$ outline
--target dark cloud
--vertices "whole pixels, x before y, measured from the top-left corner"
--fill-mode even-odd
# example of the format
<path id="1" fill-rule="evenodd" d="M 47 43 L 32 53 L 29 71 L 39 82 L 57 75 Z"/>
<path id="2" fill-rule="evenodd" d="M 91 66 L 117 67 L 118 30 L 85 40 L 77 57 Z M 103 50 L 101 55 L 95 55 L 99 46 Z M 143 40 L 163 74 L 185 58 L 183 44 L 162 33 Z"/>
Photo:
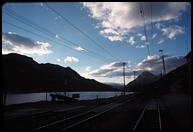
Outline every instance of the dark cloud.
<path id="1" fill-rule="evenodd" d="M 98 77 L 96 76 L 106 76 L 106 74 L 113 71 L 115 69 L 98 69 L 100 70 L 96 70 L 90 73 L 90 75 Z"/>
<path id="2" fill-rule="evenodd" d="M 118 70 L 120 71 L 115 71 L 111 72 L 106 76 L 110 77 L 122 77 L 123 75 L 123 70 Z M 125 72 L 125 76 L 133 76 L 133 71 L 129 70 L 126 70 Z"/>
<path id="3" fill-rule="evenodd" d="M 137 68 L 138 69 L 144 70 L 148 70 L 155 74 L 160 74 L 163 68 L 163 65 L 161 57 L 157 56 L 159 55 L 155 55 L 148 58 L 148 57 L 145 59 L 140 63 L 138 63 Z M 173 56 L 165 55 L 164 58 L 165 62 L 166 72 L 168 72 L 172 70 L 185 63 L 186 63 L 186 61 L 183 57 L 179 56 L 181 57 Z"/>
<path id="4" fill-rule="evenodd" d="M 110 66 L 118 68 L 119 67 L 123 67 L 123 62 L 118 62 L 114 63 Z"/>
<path id="5" fill-rule="evenodd" d="M 112 75 L 113 77 L 116 73 L 119 74 L 119 71 L 116 70 L 122 69 L 123 65 L 123 62 L 112 62 L 112 63 L 105 65 L 101 66 L 100 69 L 98 69 L 89 73 L 90 75 L 95 76 L 106 76 L 111 77 L 111 75 L 111 74 L 115 74 L 113 75 Z M 126 63 L 126 64 L 130 63 L 130 61 Z"/>
<path id="6" fill-rule="evenodd" d="M 13 53 L 28 54 L 35 54 L 42 55 L 47 54 L 53 52 L 47 48 L 50 47 L 50 44 L 46 42 L 35 41 L 29 38 L 19 35 L 15 33 L 10 33 L 12 32 L 4 33 L 3 31 L 2 36 L 2 53 L 5 54 L 15 52 Z"/>
<path id="7" fill-rule="evenodd" d="M 130 69 L 127 67 L 125 71 L 125 75 L 128 79 L 129 78 L 133 77 L 135 70 L 135 75 L 137 76 L 143 72 L 144 71 L 149 71 L 156 75 L 160 74 L 163 68 L 163 65 L 161 57 L 158 55 L 152 55 L 154 56 L 149 56 L 143 60 L 131 69 Z M 90 75 L 97 77 L 106 77 L 110 78 L 115 77 L 122 77 L 123 75 L 122 63 L 118 62 L 114 62 L 109 64 L 101 66 L 101 68 L 90 72 Z M 186 61 L 183 57 L 179 57 L 175 56 L 164 55 L 165 60 L 166 72 L 173 70 L 183 64 L 187 62 Z"/>
<path id="8" fill-rule="evenodd" d="M 12 43 L 14 43 L 14 45 L 21 46 L 25 45 L 27 47 L 32 48 L 37 45 L 35 44 L 36 43 L 32 40 L 26 37 L 21 36 L 14 33 L 2 33 L 2 37 L 3 39 L 11 42 Z"/>

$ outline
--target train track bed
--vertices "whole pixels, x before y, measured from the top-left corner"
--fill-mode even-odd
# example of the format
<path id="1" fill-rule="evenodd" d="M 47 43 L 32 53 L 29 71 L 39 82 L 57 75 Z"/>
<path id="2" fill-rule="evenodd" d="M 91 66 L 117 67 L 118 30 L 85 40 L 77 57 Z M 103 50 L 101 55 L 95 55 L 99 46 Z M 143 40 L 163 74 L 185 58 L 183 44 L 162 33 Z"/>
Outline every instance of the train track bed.
<path id="1" fill-rule="evenodd" d="M 100 114 L 92 118 L 86 119 L 88 120 L 79 121 L 78 123 L 74 124 L 67 128 L 63 128 L 62 130 L 84 130 L 126 130 L 131 129 L 135 122 L 136 116 L 137 115 L 139 114 L 142 108 L 147 100 L 143 98 L 139 97 L 141 98 L 136 97 L 136 98 L 129 100 L 126 101 L 121 103 L 117 103 L 117 108 L 116 106 L 112 109 L 106 112 L 101 111 L 103 110 L 96 111 L 98 112 L 102 112 L 102 114 Z"/>
<path id="2" fill-rule="evenodd" d="M 5 129 L 33 129 L 38 128 L 47 124 L 48 124 L 65 119 L 84 112 L 94 108 L 95 107 L 101 106 L 107 104 L 116 100 L 121 100 L 125 98 L 126 97 L 120 96 L 121 97 L 117 97 L 106 99 L 101 99 L 89 101 L 84 101 L 77 103 L 68 105 L 73 107 L 64 107 L 62 103 L 58 104 L 57 103 L 57 108 L 46 111 L 37 113 L 29 114 L 17 117 L 4 117 L 5 119 L 4 118 Z M 60 108 L 60 105 L 62 106 Z M 53 106 L 52 104 L 51 106 Z"/>
<path id="3" fill-rule="evenodd" d="M 147 130 L 145 129 L 150 130 L 162 130 L 162 122 L 160 112 L 160 107 L 158 103 L 154 100 L 152 99 L 151 101 L 147 103 L 140 115 L 134 127 L 133 126 L 133 130 Z"/>

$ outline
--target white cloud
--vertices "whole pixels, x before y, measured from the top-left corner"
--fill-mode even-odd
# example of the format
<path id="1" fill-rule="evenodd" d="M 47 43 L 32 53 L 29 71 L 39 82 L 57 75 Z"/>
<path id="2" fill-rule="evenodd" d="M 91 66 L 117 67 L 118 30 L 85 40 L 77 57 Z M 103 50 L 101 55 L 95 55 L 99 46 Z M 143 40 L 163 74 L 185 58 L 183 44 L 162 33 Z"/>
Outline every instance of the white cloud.
<path id="1" fill-rule="evenodd" d="M 159 39 L 158 44 L 160 44 L 164 42 L 166 40 L 162 39 Z"/>
<path id="2" fill-rule="evenodd" d="M 133 61 L 129 60 L 128 59 L 127 64 L 131 64 L 132 62 Z"/>
<path id="3" fill-rule="evenodd" d="M 89 72 L 90 70 L 90 66 L 87 66 L 85 69 L 85 71 Z"/>
<path id="4" fill-rule="evenodd" d="M 11 53 L 28 54 L 36 54 L 42 56 L 40 55 L 45 55 L 51 53 L 53 52 L 47 48 L 51 47 L 50 43 L 37 41 L 32 40 L 29 38 L 21 36 L 15 33 L 9 32 L 7 33 L 2 33 L 2 53 L 5 54 Z"/>
<path id="5" fill-rule="evenodd" d="M 84 51 L 86 50 L 81 47 L 79 46 L 75 48 L 75 50 L 80 51 Z"/>
<path id="6" fill-rule="evenodd" d="M 156 23 L 155 26 L 158 30 L 159 29 L 161 28 L 161 24 L 160 23 Z"/>
<path id="7" fill-rule="evenodd" d="M 140 33 L 138 33 L 138 34 L 136 35 L 140 37 L 144 35 Z"/>
<path id="8" fill-rule="evenodd" d="M 43 7 L 45 5 L 41 2 L 40 1 L 40 6 Z"/>
<path id="9" fill-rule="evenodd" d="M 129 39 L 128 43 L 132 45 L 136 44 L 135 43 L 134 37 L 132 35 Z"/>
<path id="10" fill-rule="evenodd" d="M 80 73 L 80 75 L 86 78 L 94 79 L 100 82 L 105 83 L 117 83 L 122 84 L 123 82 L 123 78 L 121 77 L 112 77 L 114 78 L 106 77 L 95 77 L 97 76 L 94 77 L 90 75 L 89 74 L 84 72 L 85 73 Z M 125 81 L 126 84 L 133 80 L 133 78 L 129 78 L 127 77 Z"/>
<path id="11" fill-rule="evenodd" d="M 121 35 L 121 33 L 119 33 L 113 29 L 109 28 L 106 28 L 100 31 L 101 36 L 102 35 L 106 38 L 107 38 L 111 41 L 121 41 L 126 38 L 124 37 L 126 36 Z"/>
<path id="12" fill-rule="evenodd" d="M 157 35 L 157 33 L 155 33 L 154 35 L 153 33 L 152 39 L 154 39 Z"/>
<path id="13" fill-rule="evenodd" d="M 102 69 L 115 69 L 123 66 L 123 62 L 112 62 L 112 63 L 101 66 Z"/>
<path id="14" fill-rule="evenodd" d="M 56 20 L 62 19 L 62 17 L 60 16 L 56 16 L 55 19 Z"/>
<path id="15" fill-rule="evenodd" d="M 111 41 L 121 41 L 125 38 L 123 36 L 115 35 L 113 36 L 108 36 L 108 39 Z"/>
<path id="16" fill-rule="evenodd" d="M 147 40 L 146 39 L 146 38 L 143 34 L 140 39 L 143 41 Z"/>
<path id="17" fill-rule="evenodd" d="M 107 64 L 100 67 L 100 68 L 90 72 L 81 74 L 82 75 L 85 77 L 89 78 L 93 78 L 96 79 L 101 82 L 113 82 L 122 83 L 123 81 L 123 70 L 121 64 L 122 63 L 114 62 L 113 63 Z M 126 68 L 125 74 L 126 76 L 126 84 L 133 80 L 133 71 L 137 71 L 135 75 L 137 76 L 143 72 L 148 70 L 149 71 L 156 75 L 159 75 L 161 72 L 163 68 L 162 63 L 162 61 L 159 55 L 151 55 L 153 56 L 148 56 L 140 62 L 139 63 L 135 63 L 135 67 L 134 65 L 132 69 L 131 67 Z M 166 72 L 167 72 L 171 71 L 185 63 L 187 61 L 183 58 L 185 57 L 181 57 L 165 55 L 164 60 L 165 58 Z M 128 62 L 131 63 L 131 61 Z M 150 63 L 151 61 L 151 65 Z"/>
<path id="18" fill-rule="evenodd" d="M 97 20 L 98 24 L 97 25 L 102 35 L 107 38 L 111 41 L 122 41 L 126 39 L 128 40 L 127 35 L 133 29 L 144 26 L 143 25 L 143 21 L 141 21 L 141 19 L 139 11 L 139 4 L 136 2 L 86 2 L 82 4 L 84 8 L 88 9 L 89 13 L 89 16 Z M 180 16 L 181 12 L 182 11 L 186 10 L 186 9 L 189 4 L 188 2 L 152 2 L 153 12 L 152 18 L 152 22 L 159 22 L 163 21 L 174 20 Z M 150 2 L 142 2 L 144 11 L 145 13 L 146 20 L 146 24 L 150 24 L 151 22 L 151 14 L 149 10 L 150 4 Z"/>
<path id="19" fill-rule="evenodd" d="M 158 55 L 151 55 L 153 56 L 148 56 L 140 62 L 131 67 L 131 66 L 126 68 L 125 70 L 125 74 L 127 78 L 129 78 L 133 77 L 133 71 L 136 71 L 136 75 L 138 75 L 144 71 L 149 71 L 156 75 L 160 74 L 163 68 L 162 64 L 162 60 L 160 56 Z M 91 77 L 115 78 L 124 76 L 123 75 L 123 67 L 122 63 L 118 62 L 112 62 L 112 63 L 101 66 L 100 68 L 90 72 L 87 74 Z M 175 56 L 164 55 L 165 64 L 166 68 L 166 72 L 173 70 L 179 66 L 185 63 L 186 61 L 183 57 L 179 57 Z M 131 63 L 130 60 L 129 63 Z"/>
<path id="20" fill-rule="evenodd" d="M 62 60 L 60 58 L 56 58 L 56 61 L 60 62 Z"/>
<path id="21" fill-rule="evenodd" d="M 142 61 L 137 64 L 136 69 L 137 71 L 142 70 L 140 71 L 148 70 L 155 74 L 160 74 L 163 68 L 162 60 L 160 56 L 158 55 L 153 55 L 151 56 L 146 56 L 148 57 L 142 60 Z M 165 60 L 166 72 L 168 72 L 172 70 L 185 63 L 187 61 L 182 57 L 173 56 L 165 55 L 164 60 Z"/>
<path id="22" fill-rule="evenodd" d="M 117 75 L 118 76 L 122 76 L 123 72 L 122 74 L 123 70 L 122 72 L 123 66 L 123 62 L 112 62 L 112 63 L 104 65 L 103 64 L 100 68 L 90 72 L 88 74 L 95 77 L 113 77 Z M 129 59 L 127 63 L 126 61 L 126 64 L 130 64 L 131 62 Z"/>
<path id="23" fill-rule="evenodd" d="M 8 32 L 8 34 L 17 34 L 14 32 Z"/>
<path id="24" fill-rule="evenodd" d="M 58 39 L 60 39 L 60 36 L 56 34 L 55 37 Z"/>
<path id="25" fill-rule="evenodd" d="M 75 57 L 71 56 L 66 56 L 64 59 L 65 64 L 66 63 L 71 62 L 79 62 L 79 59 Z"/>
<path id="26" fill-rule="evenodd" d="M 137 45 L 136 48 L 145 48 L 145 45 L 139 45 L 141 46 Z"/>
<path id="27" fill-rule="evenodd" d="M 168 38 L 173 39 L 174 37 L 174 40 L 176 36 L 180 34 L 183 34 L 184 32 L 183 28 L 177 25 L 173 25 L 171 26 L 166 28 L 162 28 L 161 30 L 163 33 L 164 36 L 165 34 Z"/>

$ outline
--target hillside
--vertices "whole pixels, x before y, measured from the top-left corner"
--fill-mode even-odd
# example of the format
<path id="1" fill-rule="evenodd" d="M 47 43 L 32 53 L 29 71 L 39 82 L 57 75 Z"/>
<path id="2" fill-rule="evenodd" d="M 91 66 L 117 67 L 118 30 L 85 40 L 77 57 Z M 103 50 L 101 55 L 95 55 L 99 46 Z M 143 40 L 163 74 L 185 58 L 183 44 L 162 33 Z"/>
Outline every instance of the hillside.
<path id="1" fill-rule="evenodd" d="M 128 84 L 126 86 L 126 90 L 129 91 L 143 91 L 148 89 L 148 86 L 159 79 L 159 77 L 147 71 L 144 71 L 144 72 L 140 74 L 137 78 Z"/>
<path id="2" fill-rule="evenodd" d="M 155 85 L 155 87 L 159 88 L 160 93 L 178 93 L 190 94 L 191 90 L 191 51 L 185 58 L 187 59 L 187 63 L 181 66 L 170 72 L 166 75 L 158 80 L 154 85 Z"/>
<path id="3" fill-rule="evenodd" d="M 3 73 L 3 90 L 5 90 L 8 92 L 35 92 L 56 91 L 111 91 L 116 90 L 111 87 L 107 85 L 100 83 L 95 80 L 91 79 L 86 79 L 82 77 L 75 71 L 69 67 L 64 68 L 64 67 L 57 65 L 48 63 L 44 64 L 39 64 L 31 58 L 26 56 L 13 53 L 5 55 L 2 55 Z"/>

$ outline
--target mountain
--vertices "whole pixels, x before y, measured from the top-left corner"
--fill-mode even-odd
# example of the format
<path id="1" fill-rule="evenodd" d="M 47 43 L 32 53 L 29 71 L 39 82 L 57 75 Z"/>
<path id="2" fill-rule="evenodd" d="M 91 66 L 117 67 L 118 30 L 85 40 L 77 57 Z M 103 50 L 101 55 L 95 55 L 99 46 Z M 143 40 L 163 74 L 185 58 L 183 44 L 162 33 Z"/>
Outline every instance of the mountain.
<path id="1" fill-rule="evenodd" d="M 10 53 L 12 54 L 2 55 L 3 73 L 3 90 L 5 90 L 8 92 L 35 92 L 56 91 L 113 91 L 115 90 L 111 87 L 107 85 L 100 83 L 95 80 L 91 79 L 87 79 L 81 76 L 75 71 L 69 67 L 64 68 L 64 67 L 57 65 L 48 63 L 44 64 L 40 64 L 35 61 L 30 57 L 14 53 Z"/>
<path id="2" fill-rule="evenodd" d="M 124 89 L 123 88 L 123 84 L 115 83 L 104 83 L 112 87 L 113 88 L 120 90 Z"/>
<path id="3" fill-rule="evenodd" d="M 145 71 L 139 75 L 135 80 L 126 85 L 126 90 L 129 91 L 143 91 L 148 89 L 148 86 L 159 79 L 159 77 L 147 71 Z"/>
<path id="4" fill-rule="evenodd" d="M 159 79 L 154 85 L 156 85 L 153 87 L 157 87 L 160 93 L 177 93 L 190 94 L 191 92 L 191 52 L 190 52 L 183 58 L 187 59 L 187 63 L 186 63 L 170 72 L 166 75 Z"/>

